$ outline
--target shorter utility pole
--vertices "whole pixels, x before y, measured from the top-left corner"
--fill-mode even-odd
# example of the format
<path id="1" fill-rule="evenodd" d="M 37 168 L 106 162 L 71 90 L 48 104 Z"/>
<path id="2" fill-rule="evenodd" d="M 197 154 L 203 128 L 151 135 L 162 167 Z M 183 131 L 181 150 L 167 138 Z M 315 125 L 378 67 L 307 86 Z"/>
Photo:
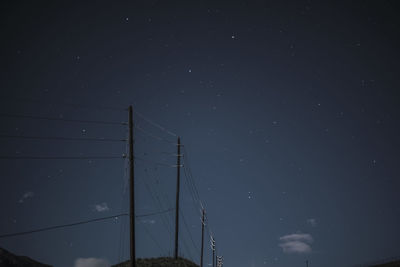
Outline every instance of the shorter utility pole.
<path id="1" fill-rule="evenodd" d="M 175 249 L 174 258 L 177 259 L 178 259 L 179 254 L 178 253 L 178 248 L 179 240 L 178 242 L 179 236 L 179 205 L 180 185 L 180 162 L 181 154 L 180 149 L 181 145 L 180 141 L 180 137 L 178 137 L 177 144 L 177 176 L 176 195 L 176 207 L 175 226 Z"/>
<path id="2" fill-rule="evenodd" d="M 309 262 L 310 261 L 306 260 L 306 267 L 309 267 Z"/>
<path id="3" fill-rule="evenodd" d="M 211 237 L 211 248 L 213 253 L 212 255 L 213 265 L 211 266 L 216 267 L 215 264 L 215 249 L 216 251 L 215 245 L 215 241 L 211 235 L 210 239 Z"/>
<path id="4" fill-rule="evenodd" d="M 202 212 L 202 217 L 201 221 L 202 225 L 201 232 L 202 230 L 201 236 L 202 234 L 201 239 L 201 252 L 200 263 L 200 267 L 203 267 L 203 262 L 204 246 L 204 235 L 205 219 L 205 210 L 203 207 Z"/>
<path id="5" fill-rule="evenodd" d="M 217 256 L 217 267 L 222 267 L 223 265 L 223 257 L 221 256 Z"/>

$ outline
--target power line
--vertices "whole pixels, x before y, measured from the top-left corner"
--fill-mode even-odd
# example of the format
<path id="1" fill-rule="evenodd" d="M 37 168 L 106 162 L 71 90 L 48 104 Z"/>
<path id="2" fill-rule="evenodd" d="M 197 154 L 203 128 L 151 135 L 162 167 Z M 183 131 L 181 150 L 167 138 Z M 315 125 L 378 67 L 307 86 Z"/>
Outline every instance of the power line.
<path id="1" fill-rule="evenodd" d="M 0 238 L 5 238 L 23 235 L 52 230 L 69 227 L 100 221 L 106 220 L 108 219 L 121 217 L 130 215 L 128 214 L 130 213 L 121 213 L 116 215 L 98 218 L 89 220 L 72 223 L 53 226 L 42 228 L 26 231 L 7 234 L 0 235 Z M 164 210 L 156 212 L 144 214 L 135 215 L 136 218 L 146 217 L 165 213 L 172 211 L 174 209 L 167 209 L 169 210 Z"/>
<path id="2" fill-rule="evenodd" d="M 134 158 L 142 161 L 152 163 L 156 165 L 168 167 L 172 167 L 175 168 L 178 166 L 176 165 L 166 163 L 153 161 L 154 160 L 145 159 L 141 157 L 134 156 Z M 180 165 L 180 167 L 183 167 L 183 165 Z"/>
<path id="3" fill-rule="evenodd" d="M 180 209 L 181 213 L 185 227 L 188 233 L 190 238 L 193 245 L 196 250 L 199 250 L 196 244 L 195 243 L 191 233 L 189 227 L 185 218 L 183 214 L 182 209 L 181 211 Z"/>
<path id="4" fill-rule="evenodd" d="M 5 238 L 23 235 L 29 234 L 46 231 L 69 227 L 96 222 L 124 216 L 128 216 L 130 214 L 126 213 L 122 213 L 116 215 L 98 218 L 79 222 L 66 224 L 53 226 L 37 229 L 28 231 L 20 232 L 13 233 L 0 235 L 0 238 Z"/>
<path id="5" fill-rule="evenodd" d="M 135 126 L 135 129 L 139 130 L 142 133 L 150 137 L 159 141 L 162 141 L 167 143 L 176 145 L 176 142 L 171 141 L 167 139 L 163 138 L 148 132 L 142 128 L 138 126 Z"/>
<path id="6" fill-rule="evenodd" d="M 90 141 L 103 142 L 101 141 L 108 142 L 125 142 L 128 140 L 124 139 L 102 138 L 88 138 L 60 137 L 53 137 L 29 136 L 10 135 L 6 135 L 0 134 L 0 138 L 20 139 L 24 139 L 43 140 L 52 140 L 71 141 Z"/>
<path id="7" fill-rule="evenodd" d="M 104 110 L 125 111 L 126 111 L 126 108 L 115 107 L 111 106 L 95 105 L 87 105 L 71 103 L 63 102 L 48 102 L 31 98 L 25 97 L 2 96 L 1 98 L 3 99 L 5 98 L 12 101 L 17 102 L 24 102 L 42 104 L 49 105 L 53 105 L 57 106 L 61 105 L 66 106 L 77 108 L 87 109 Z"/>
<path id="8" fill-rule="evenodd" d="M 17 118 L 30 119 L 41 120 L 60 121 L 68 122 L 85 123 L 97 124 L 110 125 L 127 125 L 127 123 L 125 122 L 105 121 L 95 120 L 83 120 L 69 119 L 50 117 L 35 116 L 29 115 L 12 114 L 6 113 L 0 113 L 0 117 Z"/>
<path id="9" fill-rule="evenodd" d="M 171 207 L 172 207 L 171 201 L 166 193 L 162 191 L 160 186 L 161 184 L 159 178 L 158 178 L 156 173 L 157 169 L 156 168 L 154 173 L 150 173 L 147 168 L 145 169 L 147 180 L 151 181 L 156 184 L 155 188 L 156 198 L 161 208 L 164 205 L 161 203 L 166 203 L 166 206 Z M 165 220 L 167 221 L 168 225 L 171 229 L 169 231 L 171 239 L 173 238 L 172 228 L 174 228 L 170 225 L 169 221 L 174 221 L 174 217 L 173 214 L 169 213 L 165 215 Z M 162 202 L 160 199 L 161 196 L 165 198 Z M 172 247 L 169 248 L 172 250 Z M 172 243 L 169 244 L 172 245 Z"/>
<path id="10" fill-rule="evenodd" d="M 161 246 L 159 242 L 157 240 L 151 233 L 145 224 L 142 224 L 142 225 L 145 230 L 145 231 L 156 245 L 157 245 L 160 250 L 168 253 L 168 251 L 164 250 Z"/>
<path id="11" fill-rule="evenodd" d="M 178 137 L 176 136 L 178 135 L 170 131 L 164 127 L 157 123 L 151 120 L 140 113 L 136 111 L 135 112 L 136 114 L 144 120 L 155 127 L 161 130 L 174 137 Z"/>
<path id="12" fill-rule="evenodd" d="M 198 199 L 196 199 L 195 194 L 194 195 L 193 190 L 190 185 L 190 181 L 189 181 L 187 169 L 184 166 L 185 181 L 187 182 L 185 183 L 187 187 L 193 201 L 193 204 L 196 210 L 198 207 L 197 208 L 196 204 L 198 201 Z"/>
<path id="13" fill-rule="evenodd" d="M 194 179 L 193 176 L 190 166 L 190 162 L 189 161 L 187 149 L 184 146 L 184 167 L 188 167 L 187 168 L 189 175 L 189 179 L 191 180 L 191 184 L 193 188 L 193 190 L 198 200 L 198 201 L 202 202 L 201 201 L 200 195 L 198 190 Z"/>
<path id="14" fill-rule="evenodd" d="M 162 210 L 164 208 L 160 199 L 158 196 L 157 192 L 153 191 L 147 181 L 151 179 L 145 179 L 144 177 L 139 176 L 141 181 L 145 184 L 146 189 L 157 207 Z M 163 213 L 162 212 L 161 221 L 162 223 L 165 228 L 172 238 L 172 227 L 169 221 L 167 214 Z M 150 178 L 150 176 L 147 171 L 147 169 L 145 169 L 146 177 Z M 145 229 L 148 234 L 151 235 L 147 228 Z M 154 242 L 159 243 L 151 236 Z M 170 210 L 174 210 L 171 208 L 167 209 Z M 142 226 L 146 227 L 144 224 Z M 160 248 L 159 244 L 158 245 Z"/>
<path id="15" fill-rule="evenodd" d="M 182 242 L 186 250 L 191 261 L 195 261 L 193 260 L 193 256 L 191 254 L 191 249 L 190 251 L 189 247 L 185 241 L 185 239 L 182 239 Z"/>
<path id="16" fill-rule="evenodd" d="M 170 212 L 171 211 L 175 209 L 171 208 L 169 209 L 156 212 L 155 212 L 144 214 L 134 216 L 137 218 L 146 217 L 157 215 L 158 215 Z"/>
<path id="17" fill-rule="evenodd" d="M 145 179 L 140 176 L 139 176 L 141 181 L 144 183 L 146 188 L 153 200 L 156 205 L 159 209 L 163 209 L 164 208 L 156 192 L 153 191 L 147 182 L 148 179 Z M 170 234 L 172 237 L 172 227 L 170 224 L 167 216 L 161 216 L 161 221 L 162 219 L 163 224 L 167 230 Z M 148 174 L 147 170 L 145 170 L 147 178 L 149 178 L 149 174 Z"/>
<path id="18" fill-rule="evenodd" d="M 67 160 L 92 159 L 98 159 L 102 160 L 107 159 L 121 159 L 125 157 L 121 156 L 0 156 L 0 160 Z"/>

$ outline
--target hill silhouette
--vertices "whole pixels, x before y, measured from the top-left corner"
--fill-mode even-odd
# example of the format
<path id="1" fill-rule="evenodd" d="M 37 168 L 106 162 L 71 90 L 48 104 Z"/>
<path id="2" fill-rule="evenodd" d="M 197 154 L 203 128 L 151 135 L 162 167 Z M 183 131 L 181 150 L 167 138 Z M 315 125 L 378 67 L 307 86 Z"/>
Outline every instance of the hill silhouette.
<path id="1" fill-rule="evenodd" d="M 161 257 L 157 258 L 141 259 L 136 259 L 137 267 L 198 267 L 198 265 L 186 259 L 179 257 L 176 261 L 174 258 L 168 257 Z M 112 266 L 113 267 L 129 267 L 129 265 L 130 261 L 126 261 Z"/>
<path id="2" fill-rule="evenodd" d="M 53 266 L 41 263 L 34 260 L 28 257 L 24 256 L 18 256 L 0 247 L 0 267 L 53 267 Z M 180 257 L 176 260 L 170 257 L 161 257 L 157 258 L 136 259 L 137 267 L 199 267 L 198 265 L 189 260 Z M 371 267 L 400 267 L 400 260 L 397 260 L 373 265 L 368 265 Z M 124 262 L 113 265 L 110 267 L 129 267 L 130 260 Z"/>
<path id="3" fill-rule="evenodd" d="M 0 267 L 53 267 L 53 266 L 41 263 L 30 258 L 25 256 L 18 256 L 4 249 L 0 248 Z M 189 260 L 182 258 L 175 259 L 170 257 L 160 257 L 158 258 L 136 259 L 137 267 L 198 267 L 198 265 L 194 263 Z M 129 267 L 130 260 L 111 266 L 113 267 Z"/>
<path id="4" fill-rule="evenodd" d="M 18 256 L 11 253 L 4 249 L 0 248 L 0 267 L 52 267 L 51 265 L 47 265 L 33 260 L 31 258 L 24 256 Z"/>
<path id="5" fill-rule="evenodd" d="M 398 261 L 393 261 L 381 264 L 375 265 L 370 266 L 372 267 L 400 267 L 400 260 L 396 260 Z"/>

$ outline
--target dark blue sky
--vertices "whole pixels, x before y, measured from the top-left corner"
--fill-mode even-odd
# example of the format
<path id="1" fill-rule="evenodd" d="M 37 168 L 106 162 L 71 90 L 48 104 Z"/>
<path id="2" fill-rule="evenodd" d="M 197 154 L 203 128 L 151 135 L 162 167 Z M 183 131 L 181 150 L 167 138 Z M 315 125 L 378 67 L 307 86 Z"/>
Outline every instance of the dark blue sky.
<path id="1" fill-rule="evenodd" d="M 398 6 L 395 1 L 347 1 L 337 2 L 297 1 L 154 1 L 70 3 L 5 2 L 1 4 L 1 140 L 0 234 L 22 231 L 117 214 L 128 210 L 124 159 L 42 160 L 15 160 L 8 157 L 39 156 L 120 156 L 127 150 L 124 142 L 12 139 L 5 136 L 23 136 L 124 139 L 127 132 L 125 126 L 81 123 L 9 117 L 13 114 L 73 119 L 127 122 L 126 108 L 132 103 L 137 111 L 182 137 L 188 162 L 208 216 L 209 228 L 215 235 L 219 254 L 224 256 L 226 266 L 304 266 L 307 258 L 312 266 L 348 266 L 400 255 L 398 244 L 400 234 L 399 153 L 399 29 Z M 128 258 L 127 217 L 102 222 L 0 240 L 0 247 L 57 266 L 100 266 Z M 167 142 L 177 139 L 136 114 L 136 138 L 136 156 L 149 161 L 137 160 L 137 213 L 141 214 L 174 207 L 176 169 L 170 166 L 156 165 L 152 161 L 175 165 L 176 146 Z M 174 212 L 137 219 L 137 251 L 139 258 L 172 254 L 173 239 L 170 234 Z M 199 263 L 200 222 L 199 205 L 193 204 L 182 168 L 182 209 L 186 222 L 181 224 L 182 254 Z M 205 264 L 210 263 L 210 252 L 207 238 Z M 164 140 L 152 138 L 150 133 Z M 108 109 L 103 106 L 123 109 Z"/>

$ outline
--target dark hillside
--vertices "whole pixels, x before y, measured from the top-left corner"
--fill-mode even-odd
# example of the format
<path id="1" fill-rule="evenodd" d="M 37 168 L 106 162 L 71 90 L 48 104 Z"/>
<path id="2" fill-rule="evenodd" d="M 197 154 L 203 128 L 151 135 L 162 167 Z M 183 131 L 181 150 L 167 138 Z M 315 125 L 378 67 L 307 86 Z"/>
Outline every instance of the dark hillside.
<path id="1" fill-rule="evenodd" d="M 378 265 L 374 265 L 370 267 L 400 267 L 400 260 L 396 261 L 380 264 Z"/>
<path id="2" fill-rule="evenodd" d="M 52 266 L 40 263 L 29 258 L 25 256 L 18 256 L 11 253 L 4 249 L 0 248 L 0 267 L 52 267 Z"/>
<path id="3" fill-rule="evenodd" d="M 198 267 L 198 265 L 186 259 L 182 258 L 178 258 L 178 260 L 173 259 L 175 258 L 162 257 L 161 258 L 141 259 L 137 259 L 137 267 Z M 127 261 L 122 263 L 121 263 L 111 266 L 114 267 L 129 267 L 129 262 L 131 261 Z"/>

